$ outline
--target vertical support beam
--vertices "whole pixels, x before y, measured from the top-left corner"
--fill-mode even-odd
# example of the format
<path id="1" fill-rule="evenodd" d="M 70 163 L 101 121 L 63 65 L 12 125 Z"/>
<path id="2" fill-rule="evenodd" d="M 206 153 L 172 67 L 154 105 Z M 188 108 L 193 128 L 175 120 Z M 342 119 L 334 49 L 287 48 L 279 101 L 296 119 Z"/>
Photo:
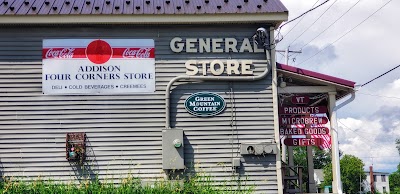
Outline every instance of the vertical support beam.
<path id="1" fill-rule="evenodd" d="M 282 137 L 282 143 L 281 141 L 282 145 L 282 162 L 288 163 L 287 162 L 287 156 L 286 158 L 287 154 L 287 147 L 289 146 L 287 146 L 283 143 L 286 138 L 285 136 L 283 139 Z"/>
<path id="2" fill-rule="evenodd" d="M 288 165 L 292 168 L 294 169 L 294 155 L 293 146 L 287 146 L 288 150 Z M 294 176 L 294 171 L 292 170 L 290 170 L 290 176 Z M 290 135 L 289 138 L 291 137 Z"/>
<path id="3" fill-rule="evenodd" d="M 343 194 L 342 189 L 340 170 L 340 160 L 339 156 L 338 137 L 337 125 L 336 110 L 335 108 L 336 104 L 336 92 L 328 92 L 329 96 L 329 103 L 330 123 L 331 132 L 332 152 L 332 170 L 333 180 L 332 185 L 333 193 Z"/>
<path id="4" fill-rule="evenodd" d="M 276 156 L 276 166 L 278 193 L 283 193 L 283 183 L 282 166 L 280 144 L 279 124 L 278 107 L 278 93 L 277 76 L 276 61 L 276 57 L 275 59 L 276 54 L 275 47 L 274 47 L 272 48 L 271 49 L 271 61 L 270 61 L 272 73 L 272 87 L 273 99 L 274 121 L 275 141 L 277 145 L 278 150 Z M 274 35 L 274 27 L 270 27 L 269 30 L 270 34 L 269 35 L 270 46 L 275 44 Z"/>
<path id="5" fill-rule="evenodd" d="M 311 146 L 307 146 L 307 157 L 308 175 L 308 192 L 311 193 L 317 193 L 316 186 L 314 178 L 314 171 L 313 154 L 313 147 Z"/>

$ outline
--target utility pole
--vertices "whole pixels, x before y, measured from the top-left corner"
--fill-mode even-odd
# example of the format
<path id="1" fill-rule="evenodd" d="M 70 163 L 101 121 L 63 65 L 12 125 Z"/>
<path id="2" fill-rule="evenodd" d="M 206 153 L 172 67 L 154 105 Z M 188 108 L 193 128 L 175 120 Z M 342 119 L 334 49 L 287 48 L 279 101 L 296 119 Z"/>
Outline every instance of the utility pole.
<path id="1" fill-rule="evenodd" d="M 370 189 L 372 194 L 375 194 L 374 182 L 373 167 L 374 166 L 370 166 Z"/>
<path id="2" fill-rule="evenodd" d="M 288 162 L 288 165 L 292 167 L 294 166 L 293 157 L 293 147 L 282 144 L 282 161 L 284 162 Z M 286 53 L 284 54 L 285 58 L 285 64 L 288 65 L 289 65 L 289 53 L 302 53 L 302 51 L 301 50 L 297 51 L 290 50 L 289 47 L 291 46 L 289 46 L 284 50 L 276 50 L 276 52 L 282 53 Z M 288 160 L 286 160 L 286 154 L 288 151 Z M 289 138 L 292 136 L 288 136 Z M 283 141 L 285 139 L 284 137 Z"/>
<path id="3" fill-rule="evenodd" d="M 295 50 L 290 50 L 289 47 L 291 46 L 289 46 L 284 50 L 276 50 L 276 52 L 283 53 L 285 53 L 285 64 L 288 65 L 289 65 L 289 53 L 302 53 L 302 52 L 301 50 L 293 51 Z"/>
<path id="4" fill-rule="evenodd" d="M 293 147 L 289 146 L 287 146 L 283 144 L 282 149 L 282 161 L 284 162 L 288 162 L 289 165 L 290 166 L 294 166 L 293 157 Z M 302 53 L 302 51 L 301 50 L 295 51 L 289 49 L 290 46 L 289 46 L 284 50 L 276 50 L 276 52 L 283 53 L 285 53 L 285 64 L 288 65 L 289 65 L 289 53 Z M 286 159 L 286 154 L 288 151 L 288 161 Z M 285 139 L 284 137 L 283 141 Z M 289 135 L 288 137 L 290 137 Z"/>

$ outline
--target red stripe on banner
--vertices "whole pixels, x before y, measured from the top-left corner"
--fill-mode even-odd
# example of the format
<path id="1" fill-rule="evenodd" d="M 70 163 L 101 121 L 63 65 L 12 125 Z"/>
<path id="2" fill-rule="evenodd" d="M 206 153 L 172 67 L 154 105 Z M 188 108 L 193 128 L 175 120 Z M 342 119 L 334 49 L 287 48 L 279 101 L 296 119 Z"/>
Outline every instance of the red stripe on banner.
<path id="1" fill-rule="evenodd" d="M 81 58 L 86 58 L 86 48 L 43 48 L 42 53 L 42 59 L 62 59 Z"/>
<path id="2" fill-rule="evenodd" d="M 155 58 L 155 55 L 154 48 L 113 48 L 113 54 L 112 58 Z"/>
<path id="3" fill-rule="evenodd" d="M 42 59 L 76 59 L 87 58 L 86 52 L 86 48 L 43 48 L 42 53 Z M 122 58 L 155 58 L 155 48 L 112 48 L 112 54 L 111 58 L 121 59 Z M 94 53 L 89 53 L 92 55 L 111 55 L 108 53 L 101 53 L 102 51 L 101 50 L 97 51 L 95 49 Z"/>

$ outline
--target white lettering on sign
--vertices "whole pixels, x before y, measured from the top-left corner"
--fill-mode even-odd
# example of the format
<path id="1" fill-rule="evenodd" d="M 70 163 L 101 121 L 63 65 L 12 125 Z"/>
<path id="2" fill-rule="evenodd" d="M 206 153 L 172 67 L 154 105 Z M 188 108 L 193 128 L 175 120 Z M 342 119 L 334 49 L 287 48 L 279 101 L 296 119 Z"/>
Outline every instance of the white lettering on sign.
<path id="1" fill-rule="evenodd" d="M 280 135 L 325 135 L 329 134 L 329 132 L 328 128 L 322 127 L 317 127 L 315 128 L 281 128 L 280 131 Z"/>
<path id="2" fill-rule="evenodd" d="M 225 73 L 228 75 L 251 75 L 254 73 L 251 69 L 252 61 L 250 60 L 243 60 L 239 61 L 235 60 L 229 60 L 225 63 L 220 60 L 206 61 L 189 60 L 185 63 L 185 67 L 187 68 L 186 74 L 191 76 L 196 75 L 200 72 L 198 65 L 201 66 L 202 70 L 202 75 L 207 75 L 208 70 L 210 71 L 212 75 L 223 75 L 221 74 Z"/>
<path id="3" fill-rule="evenodd" d="M 247 38 L 242 39 L 239 44 L 238 40 L 234 38 L 186 38 L 185 40 L 179 37 L 174 37 L 170 42 L 170 48 L 173 52 L 178 53 L 182 52 L 191 53 L 232 53 L 245 53 L 243 52 L 255 53 L 264 52 L 264 49 L 260 48 L 253 42 L 252 42 Z M 208 74 L 218 76 L 226 74 L 227 75 L 253 75 L 252 64 L 252 60 L 226 60 L 226 62 L 221 60 L 202 61 L 192 60 L 188 60 L 185 64 L 186 70 L 187 68 L 186 74 L 190 76 L 199 75 L 205 76 Z"/>
<path id="4" fill-rule="evenodd" d="M 319 108 L 320 107 L 284 107 L 283 110 L 284 110 L 284 114 L 296 114 L 309 113 L 316 114 L 320 113 Z"/>
<path id="5" fill-rule="evenodd" d="M 299 103 L 303 103 L 304 102 L 304 98 L 306 97 L 295 97 L 298 104 Z"/>
<path id="6" fill-rule="evenodd" d="M 123 53 L 122 57 L 125 58 L 149 58 L 151 53 L 151 48 L 143 48 L 135 50 L 137 49 L 126 48 Z"/>
<path id="7" fill-rule="evenodd" d="M 174 53 L 179 53 L 184 51 L 188 53 L 205 53 L 203 52 L 212 53 L 223 53 L 223 52 L 227 53 L 232 52 L 237 53 L 237 52 L 241 53 L 245 52 L 254 53 L 260 53 L 265 51 L 261 48 L 258 48 L 257 44 L 253 43 L 247 38 L 244 38 L 241 42 L 240 46 L 235 38 L 188 38 L 184 41 L 179 37 L 174 37 L 170 42 L 170 48 Z M 239 46 L 239 51 L 238 49 Z"/>
<path id="8" fill-rule="evenodd" d="M 327 119 L 324 117 L 286 117 L 282 117 L 281 120 L 281 124 L 286 125 L 294 125 L 303 124 L 307 125 L 318 124 L 325 124 L 327 123 Z"/>
<path id="9" fill-rule="evenodd" d="M 69 58 L 73 58 L 74 54 L 74 48 L 68 48 L 58 49 L 50 48 L 46 53 L 45 58 L 65 58 L 65 59 Z"/>

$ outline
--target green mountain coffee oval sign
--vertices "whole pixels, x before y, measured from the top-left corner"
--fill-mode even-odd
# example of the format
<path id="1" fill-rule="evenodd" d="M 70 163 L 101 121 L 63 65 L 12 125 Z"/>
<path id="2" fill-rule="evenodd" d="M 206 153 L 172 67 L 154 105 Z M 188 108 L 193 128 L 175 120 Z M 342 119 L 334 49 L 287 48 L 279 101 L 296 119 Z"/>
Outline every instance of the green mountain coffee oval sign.
<path id="1" fill-rule="evenodd" d="M 222 112 L 225 108 L 226 104 L 224 98 L 219 95 L 215 93 L 207 92 L 199 92 L 193 94 L 186 99 L 185 104 L 185 108 L 190 114 L 201 117 L 209 117 L 214 116 Z"/>

